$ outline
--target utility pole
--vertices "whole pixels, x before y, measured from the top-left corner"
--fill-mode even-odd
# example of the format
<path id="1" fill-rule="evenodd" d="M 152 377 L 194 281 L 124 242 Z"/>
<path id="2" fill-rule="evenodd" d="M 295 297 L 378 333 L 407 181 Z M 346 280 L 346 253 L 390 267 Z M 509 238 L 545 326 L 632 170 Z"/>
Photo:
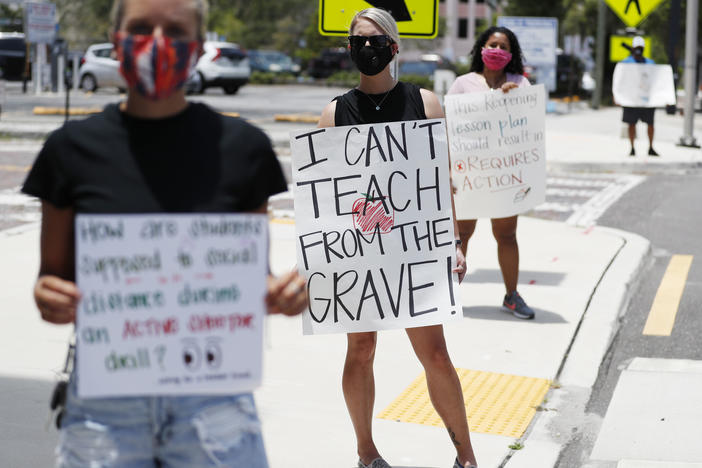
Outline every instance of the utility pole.
<path id="1" fill-rule="evenodd" d="M 475 35 L 476 31 L 476 0 L 469 0 L 468 7 L 468 38 L 470 42 L 471 50 L 474 44 L 476 39 Z"/>
<path id="2" fill-rule="evenodd" d="M 444 51 L 443 53 L 449 60 L 454 61 L 456 57 L 455 50 L 455 42 L 457 35 L 458 2 L 458 0 L 446 0 L 446 30 L 444 38 Z"/>
<path id="3" fill-rule="evenodd" d="M 596 86 L 592 98 L 591 107 L 594 109 L 599 109 L 603 95 L 604 79 L 605 51 L 606 31 L 606 6 L 604 0 L 598 0 L 598 7 L 597 35 L 596 42 L 596 70 L 595 74 Z"/>
<path id="4" fill-rule="evenodd" d="M 687 0 L 686 34 L 684 77 L 685 89 L 684 122 L 684 132 L 678 145 L 687 147 L 700 148 L 693 134 L 694 115 L 695 111 L 694 107 L 695 99 L 697 93 L 696 72 L 698 48 L 698 15 L 699 9 L 698 0 Z"/>

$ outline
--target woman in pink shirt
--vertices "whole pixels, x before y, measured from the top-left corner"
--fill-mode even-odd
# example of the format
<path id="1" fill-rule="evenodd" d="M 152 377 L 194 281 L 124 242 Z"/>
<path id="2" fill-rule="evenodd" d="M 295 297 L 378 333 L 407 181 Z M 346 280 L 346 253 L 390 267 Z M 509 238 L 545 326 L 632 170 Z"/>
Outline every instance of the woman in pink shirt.
<path id="1" fill-rule="evenodd" d="M 448 94 L 483 92 L 499 89 L 506 93 L 515 88 L 529 86 L 529 82 L 524 75 L 522 52 L 515 34 L 507 28 L 493 26 L 486 30 L 476 41 L 471 53 L 472 57 L 470 72 L 457 78 L 449 90 Z M 511 217 L 491 219 L 493 234 L 498 244 L 498 259 L 506 290 L 503 305 L 517 317 L 523 319 L 534 319 L 534 311 L 526 304 L 517 291 L 519 267 L 519 250 L 516 236 L 517 224 L 517 215 Z M 467 244 L 475 230 L 476 219 L 458 220 L 462 251 L 466 254 Z"/>

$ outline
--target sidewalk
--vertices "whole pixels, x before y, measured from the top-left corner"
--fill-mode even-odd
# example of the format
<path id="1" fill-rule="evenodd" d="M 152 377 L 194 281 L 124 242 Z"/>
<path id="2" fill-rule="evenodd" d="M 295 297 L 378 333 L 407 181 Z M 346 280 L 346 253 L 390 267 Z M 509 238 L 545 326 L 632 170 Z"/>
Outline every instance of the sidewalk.
<path id="1" fill-rule="evenodd" d="M 642 171 L 665 168 L 680 170 L 702 167 L 702 150 L 677 146 L 683 131 L 684 118 L 679 115 L 667 115 L 661 108 L 655 112 L 654 147 L 662 157 L 652 158 L 647 156 L 648 144 L 646 124 L 639 122 L 637 128 L 636 157 L 629 157 L 630 144 L 621 121 L 621 107 L 607 107 L 596 110 L 589 109 L 585 103 L 579 103 L 570 113 L 546 114 L 546 145 L 548 166 L 553 169 L 591 170 L 604 164 L 621 171 Z M 42 139 L 52 131 L 60 127 L 64 121 L 63 116 L 40 116 L 14 113 L 0 116 L 0 138 L 27 138 Z M 271 114 L 270 119 L 257 119 L 252 122 L 266 132 L 276 148 L 284 153 L 289 147 L 289 132 L 317 127 L 314 123 L 276 122 Z M 696 113 L 694 121 L 694 135 L 702 145 L 702 114 Z M 559 104 L 559 109 L 565 113 L 567 105 Z"/>
<path id="2" fill-rule="evenodd" d="M 488 407 L 479 399 L 484 393 L 470 391 L 469 412 L 473 441 L 481 468 L 551 468 L 571 436 L 569 426 L 563 422 L 571 412 L 585 406 L 621 311 L 625 310 L 630 287 L 649 252 L 649 242 L 636 235 L 600 227 L 587 229 L 521 216 L 519 230 L 521 258 L 520 291 L 537 313 L 535 321 L 520 321 L 499 308 L 504 293 L 488 221 L 480 221 L 468 253 L 469 274 L 460 289 L 465 320 L 446 329 L 446 338 L 454 365 L 474 380 L 504 379 L 533 387 L 511 386 L 502 401 Z M 350 468 L 355 465 L 355 439 L 340 390 L 346 339 L 340 335 L 303 337 L 299 318 L 270 317 L 265 339 L 264 385 L 256 393 L 272 468 Z M 41 323 L 31 299 L 31 287 L 38 268 L 38 226 L 32 225 L 17 230 L 0 232 L 0 251 L 5 261 L 0 273 L 0 301 L 5 325 L 1 331 L 0 390 L 11 389 L 11 396 L 0 405 L 0 448 L 3 452 L 3 467 L 49 466 L 56 432 L 43 433 L 51 381 L 63 362 L 68 329 Z M 682 118 L 657 111 L 654 146 L 662 158 L 646 157 L 645 126 L 639 126 L 638 157 L 628 157 L 629 143 L 622 135 L 621 109 L 607 108 L 596 111 L 585 109 L 547 117 L 547 148 L 549 169 L 592 170 L 597 166 L 611 171 L 645 172 L 651 169 L 681 171 L 702 167 L 702 150 L 675 146 L 682 133 Z M 454 451 L 443 428 L 408 421 L 427 392 L 403 396 L 403 392 L 423 373 L 402 330 L 380 333 L 375 368 L 377 390 L 374 416 L 383 413 L 392 419 L 374 418 L 374 435 L 381 452 L 395 468 L 438 468 L 451 466 Z M 0 136 L 40 138 L 62 124 L 61 117 L 28 116 L 8 121 L 0 118 Z M 294 224 L 271 222 L 273 272 L 284 272 L 295 264 Z M 288 159 L 289 132 L 315 126 L 301 123 L 276 123 L 272 121 L 256 121 L 268 134 L 285 164 Z M 527 428 L 523 436 L 499 424 L 504 418 L 523 421 Z M 702 141 L 702 114 L 695 115 L 695 136 Z M 517 440 L 525 447 L 515 452 L 508 447 Z M 404 412 L 383 412 L 392 404 Z"/>
<path id="3" fill-rule="evenodd" d="M 552 467 L 561 448 L 558 438 L 543 427 L 550 412 L 536 412 L 537 406 L 552 407 L 552 401 L 567 398 L 568 385 L 592 385 L 619 311 L 631 281 L 648 249 L 648 242 L 635 236 L 599 227 L 584 229 L 522 216 L 520 220 L 521 273 L 520 291 L 537 313 L 534 321 L 521 321 L 500 309 L 503 291 L 492 237 L 487 223 L 479 223 L 468 253 L 469 275 L 460 290 L 465 320 L 446 329 L 446 338 L 455 367 L 482 377 L 524 381 L 526 385 L 539 384 L 548 394 L 529 402 L 530 387 L 516 385 L 500 404 L 518 414 L 506 414 L 498 408 L 483 408 L 477 398 L 469 403 L 469 418 L 473 426 L 479 423 L 483 429 L 473 432 L 473 441 L 481 468 L 498 467 L 511 453 L 509 446 L 519 439 L 524 446 L 506 464 L 510 467 Z M 266 331 L 264 385 L 256 393 L 272 468 L 352 468 L 356 459 L 353 431 L 345 409 L 340 383 L 345 350 L 344 335 L 302 336 L 300 318 L 270 317 Z M 22 401 L 22 386 L 50 381 L 63 362 L 68 328 L 42 324 L 31 301 L 31 288 L 38 264 L 38 225 L 0 233 L 0 249 L 5 260 L 0 279 L 5 286 L 0 293 L 5 325 L 0 333 L 3 355 L 13 357 L 0 361 L 0 380 L 19 384 L 18 402 L 5 400 L 0 411 L 4 414 L 17 405 L 42 407 L 46 401 Z M 374 418 L 374 435 L 383 454 L 394 467 L 430 468 L 451 466 L 454 452 L 444 428 Z M 403 330 L 380 333 L 375 368 L 377 390 L 375 414 L 383 412 L 422 372 Z M 274 273 L 284 272 L 295 264 L 294 224 L 277 221 L 271 222 L 272 260 Z M 23 424 L 34 440 L 50 445 L 56 433 L 42 434 L 45 413 L 39 412 Z M 495 420 L 520 416 L 530 428 L 522 439 L 505 428 L 489 428 Z M 16 429 L 4 417 L 0 426 L 0 449 L 11 458 L 8 466 L 49 466 L 49 461 L 30 465 L 13 464 L 8 438 Z M 408 418 L 416 402 L 405 399 L 398 402 L 406 414 L 391 419 Z M 549 390 L 546 381 L 559 381 L 562 387 Z M 597 298 L 606 290 L 606 300 Z"/>

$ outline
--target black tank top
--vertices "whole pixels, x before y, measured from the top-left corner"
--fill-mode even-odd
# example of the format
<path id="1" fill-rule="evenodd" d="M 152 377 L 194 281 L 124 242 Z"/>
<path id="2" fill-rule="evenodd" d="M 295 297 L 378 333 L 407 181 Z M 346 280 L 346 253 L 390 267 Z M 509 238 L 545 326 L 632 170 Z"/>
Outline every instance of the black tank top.
<path id="1" fill-rule="evenodd" d="M 343 95 L 336 97 L 335 126 L 342 126 L 399 121 L 420 120 L 427 119 L 419 87 L 413 84 L 398 81 L 396 85 L 386 96 L 385 93 L 368 95 L 355 88 Z M 376 110 L 376 106 L 380 106 L 380 110 Z"/>

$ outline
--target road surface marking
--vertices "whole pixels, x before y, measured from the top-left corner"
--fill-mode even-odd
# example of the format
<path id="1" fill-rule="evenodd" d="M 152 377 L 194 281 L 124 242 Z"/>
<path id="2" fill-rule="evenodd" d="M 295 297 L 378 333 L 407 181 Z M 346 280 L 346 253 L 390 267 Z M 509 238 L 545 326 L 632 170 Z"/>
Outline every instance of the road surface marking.
<path id="1" fill-rule="evenodd" d="M 662 336 L 670 336 L 672 331 L 679 306 L 693 259 L 693 255 L 673 255 L 657 291 L 643 331 L 643 335 Z"/>
<path id="2" fill-rule="evenodd" d="M 6 165 L 0 165 L 0 170 L 2 171 L 15 172 L 27 172 L 30 170 L 31 166 L 26 166 Z"/>
<path id="3" fill-rule="evenodd" d="M 456 369 L 463 391 L 468 418 L 470 431 L 520 438 L 529 425 L 537 410 L 543 410 L 541 406 L 551 383 L 545 379 L 463 369 Z M 439 427 L 443 427 L 442 421 L 432 406 L 428 393 L 425 374 L 423 373 L 384 410 L 379 414 L 378 418 L 409 423 L 413 423 Z"/>

